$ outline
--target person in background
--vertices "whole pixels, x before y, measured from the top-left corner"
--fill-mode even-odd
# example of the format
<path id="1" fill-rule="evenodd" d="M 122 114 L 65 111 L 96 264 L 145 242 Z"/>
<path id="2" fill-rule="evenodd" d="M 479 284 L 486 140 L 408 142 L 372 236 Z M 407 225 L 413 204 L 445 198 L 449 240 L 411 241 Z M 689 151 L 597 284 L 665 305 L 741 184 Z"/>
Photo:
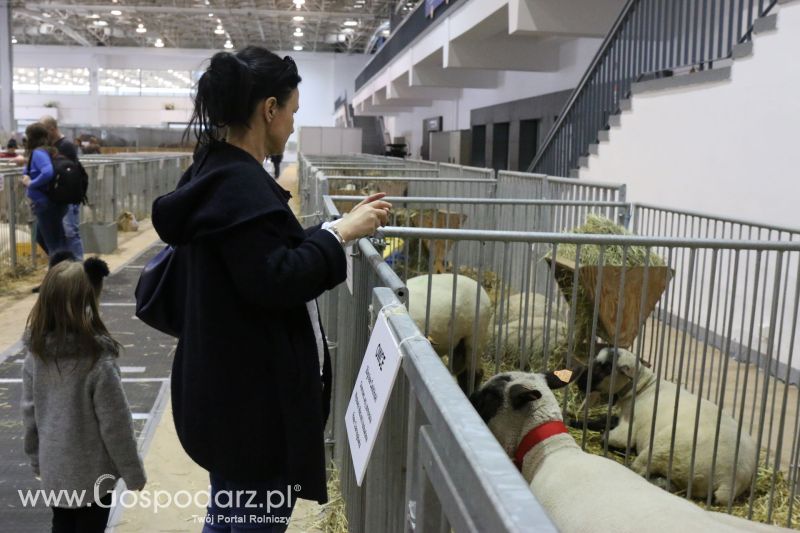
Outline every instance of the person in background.
<path id="1" fill-rule="evenodd" d="M 123 478 L 128 490 L 141 490 L 147 481 L 137 446 L 130 409 L 123 389 L 118 359 L 121 345 L 111 337 L 100 317 L 98 300 L 103 277 L 108 274 L 108 267 L 102 260 L 91 258 L 82 263 L 66 255 L 51 258 L 51 266 L 41 286 L 41 291 L 28 319 L 24 340 L 27 351 L 22 370 L 22 411 L 24 427 L 24 449 L 35 475 L 40 477 L 42 489 L 48 493 L 69 492 L 80 496 L 63 506 L 52 507 L 52 532 L 102 533 L 106 530 L 116 480 Z"/>
<path id="2" fill-rule="evenodd" d="M 36 218 L 37 226 L 36 240 L 48 256 L 66 248 L 66 240 L 63 223 L 63 219 L 66 214 L 67 206 L 50 201 L 47 194 L 47 190 L 54 177 L 54 171 L 52 159 L 58 152 L 50 145 L 49 131 L 40 123 L 33 123 L 27 127 L 26 131 L 28 159 L 25 174 L 22 179 L 22 183 L 27 189 L 27 195 L 31 202 L 32 210 Z"/>
<path id="3" fill-rule="evenodd" d="M 16 151 L 18 147 L 17 141 L 13 138 L 8 140 L 5 150 L 2 152 L 0 152 L 0 158 L 16 158 L 17 154 Z"/>
<path id="4" fill-rule="evenodd" d="M 80 220 L 81 204 L 71 204 L 67 208 L 63 223 L 67 247 L 75 256 L 79 260 L 83 259 L 84 251 L 80 231 Z M 40 119 L 40 123 L 47 129 L 51 145 L 56 148 L 59 154 L 79 165 L 77 150 L 74 144 L 69 141 L 60 131 L 56 119 L 49 115 L 45 115 Z"/>
<path id="5" fill-rule="evenodd" d="M 270 158 L 274 168 L 274 179 L 277 180 L 279 179 L 280 171 L 280 167 L 283 157 L 283 153 L 279 154 L 271 155 Z"/>

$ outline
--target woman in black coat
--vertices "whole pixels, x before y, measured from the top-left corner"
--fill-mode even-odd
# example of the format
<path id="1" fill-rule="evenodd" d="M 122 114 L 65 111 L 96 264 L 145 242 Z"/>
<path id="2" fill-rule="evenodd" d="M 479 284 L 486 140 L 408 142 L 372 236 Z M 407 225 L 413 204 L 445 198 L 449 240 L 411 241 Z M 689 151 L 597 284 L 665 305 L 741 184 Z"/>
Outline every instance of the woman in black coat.
<path id="1" fill-rule="evenodd" d="M 175 259 L 187 285 L 184 316 L 171 378 L 175 426 L 182 445 L 193 460 L 210 472 L 212 499 L 204 531 L 284 531 L 296 498 L 327 501 L 323 430 L 330 403 L 330 363 L 315 298 L 344 281 L 347 273 L 343 243 L 372 234 L 387 219 L 390 206 L 379 194 L 366 199 L 340 221 L 303 230 L 287 204 L 290 196 L 264 170 L 263 163 L 268 154 L 283 153 L 298 108 L 300 76 L 291 58 L 281 58 L 261 47 L 248 47 L 235 54 L 216 53 L 198 83 L 192 126 L 199 139 L 193 162 L 174 191 L 154 201 L 152 221 L 162 240 L 175 246 Z"/>

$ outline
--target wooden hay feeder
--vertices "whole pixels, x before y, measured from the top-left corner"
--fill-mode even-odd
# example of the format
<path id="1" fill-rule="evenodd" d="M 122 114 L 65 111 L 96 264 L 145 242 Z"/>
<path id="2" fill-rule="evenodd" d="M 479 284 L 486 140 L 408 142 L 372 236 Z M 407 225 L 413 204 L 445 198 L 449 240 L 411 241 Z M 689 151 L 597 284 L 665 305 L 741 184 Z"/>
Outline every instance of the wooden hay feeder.
<path id="1" fill-rule="evenodd" d="M 440 209 L 436 211 L 430 210 L 425 210 L 421 212 L 414 212 L 411 216 L 412 225 L 421 228 L 454 229 L 459 229 L 463 224 L 466 219 L 466 215 L 459 213 L 451 212 Z M 440 240 L 424 240 L 423 243 L 428 252 L 434 254 L 433 264 L 434 273 L 445 273 L 445 258 L 448 246 L 452 246 L 452 241 Z"/>
<path id="2" fill-rule="evenodd" d="M 581 343 L 585 347 L 590 340 L 592 316 L 596 300 L 599 296 L 597 335 L 607 343 L 623 348 L 631 348 L 643 323 L 652 313 L 673 275 L 672 269 L 665 266 L 650 266 L 646 269 L 642 266 L 603 266 L 601 282 L 597 296 L 597 281 L 600 270 L 598 266 L 580 266 L 578 273 L 578 279 L 580 286 L 577 297 L 576 316 L 576 355 L 579 359 L 587 354 L 582 354 Z M 551 266 L 555 268 L 555 278 L 568 302 L 572 301 L 575 263 L 562 259 L 554 261 L 550 258 L 545 258 Z M 624 284 L 622 296 L 622 310 L 619 314 L 620 287 L 623 281 L 624 272 Z M 581 323 L 585 325 L 588 320 L 588 332 L 581 334 L 579 330 Z M 587 317 L 580 317 L 581 313 L 588 313 Z M 618 314 L 621 321 L 617 325 Z M 645 269 L 647 272 L 645 288 Z M 644 305 L 642 309 L 643 293 Z"/>

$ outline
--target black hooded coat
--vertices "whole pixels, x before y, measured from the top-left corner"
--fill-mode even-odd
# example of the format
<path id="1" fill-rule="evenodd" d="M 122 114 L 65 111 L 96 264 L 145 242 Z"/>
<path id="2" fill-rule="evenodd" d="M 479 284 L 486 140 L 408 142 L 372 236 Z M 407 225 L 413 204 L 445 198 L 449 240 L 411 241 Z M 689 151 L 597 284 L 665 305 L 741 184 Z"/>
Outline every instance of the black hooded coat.
<path id="1" fill-rule="evenodd" d="M 330 360 L 326 345 L 324 371 L 321 379 L 316 342 L 306 304 L 346 279 L 345 252 L 335 236 L 317 226 L 304 231 L 288 206 L 289 193 L 280 187 L 250 154 L 229 144 L 216 142 L 196 155 L 193 164 L 182 177 L 175 191 L 157 199 L 153 206 L 153 225 L 162 239 L 175 247 L 177 268 L 186 284 L 185 311 L 171 378 L 174 420 L 180 441 L 191 458 L 206 470 L 234 482 L 281 480 L 301 487 L 295 496 L 324 503 L 327 499 L 323 429 L 330 407 Z"/>

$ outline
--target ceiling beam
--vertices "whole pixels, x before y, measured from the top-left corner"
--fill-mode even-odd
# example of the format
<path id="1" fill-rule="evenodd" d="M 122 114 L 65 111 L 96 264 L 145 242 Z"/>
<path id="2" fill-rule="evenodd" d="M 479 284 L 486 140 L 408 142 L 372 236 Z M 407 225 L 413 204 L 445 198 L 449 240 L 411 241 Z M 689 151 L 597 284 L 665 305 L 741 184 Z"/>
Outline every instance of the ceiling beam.
<path id="1" fill-rule="evenodd" d="M 39 23 L 46 23 L 53 26 L 54 28 L 83 46 L 95 46 L 88 39 L 72 28 L 68 24 L 62 20 L 60 21 L 44 19 L 37 14 L 31 13 L 25 10 L 14 9 L 14 15 L 31 19 Z"/>
<path id="2" fill-rule="evenodd" d="M 24 5 L 27 9 L 41 11 L 62 10 L 68 12 L 91 12 L 108 11 L 115 9 L 127 14 L 140 13 L 195 15 L 202 15 L 212 12 L 218 17 L 225 15 L 259 16 L 268 17 L 292 16 L 300 14 L 307 19 L 351 19 L 358 18 L 368 20 L 376 19 L 377 15 L 366 13 L 329 12 L 319 11 L 305 11 L 269 9 L 239 8 L 224 8 L 207 6 L 193 7 L 181 7 L 142 5 L 96 4 L 70 4 L 54 2 L 28 2 Z"/>

